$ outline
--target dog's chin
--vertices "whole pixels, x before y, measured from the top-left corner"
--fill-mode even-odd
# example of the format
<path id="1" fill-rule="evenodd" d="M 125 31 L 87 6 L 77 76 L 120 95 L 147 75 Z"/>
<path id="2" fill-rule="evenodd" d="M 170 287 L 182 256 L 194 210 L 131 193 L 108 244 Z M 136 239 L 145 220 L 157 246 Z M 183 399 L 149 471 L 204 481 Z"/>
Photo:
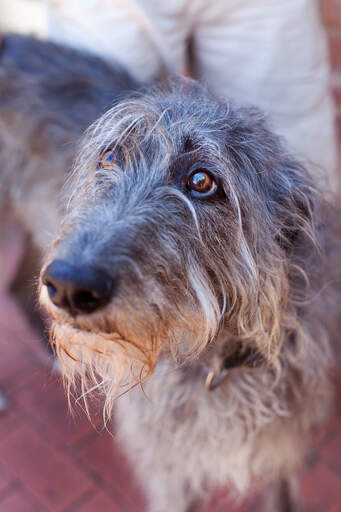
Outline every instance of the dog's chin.
<path id="1" fill-rule="evenodd" d="M 78 363 L 82 363 L 84 359 L 83 355 L 86 352 L 92 353 L 94 357 L 100 357 L 104 360 L 115 358 L 119 359 L 123 354 L 125 358 L 138 361 L 147 366 L 148 360 L 148 355 L 153 349 L 157 351 L 151 342 L 147 347 L 144 339 L 137 343 L 125 337 L 113 328 L 107 331 L 102 330 L 93 326 L 90 330 L 87 325 L 80 322 L 71 323 L 67 322 L 60 322 L 56 320 L 52 322 L 51 335 L 51 344 L 57 348 L 58 356 L 61 349 L 73 360 Z"/>
<path id="2" fill-rule="evenodd" d="M 153 373 L 158 357 L 157 350 L 147 352 L 136 344 L 124 339 L 116 332 L 107 333 L 99 331 L 95 332 L 86 330 L 67 323 L 61 323 L 53 321 L 51 331 L 51 343 L 60 362 L 61 370 L 65 386 L 68 393 L 70 404 L 70 397 L 79 394 L 79 384 L 81 391 L 81 396 L 84 400 L 87 410 L 87 398 L 89 391 L 98 391 L 104 399 L 104 410 L 106 417 L 110 416 L 114 400 L 120 395 L 136 385 L 141 384 Z"/>

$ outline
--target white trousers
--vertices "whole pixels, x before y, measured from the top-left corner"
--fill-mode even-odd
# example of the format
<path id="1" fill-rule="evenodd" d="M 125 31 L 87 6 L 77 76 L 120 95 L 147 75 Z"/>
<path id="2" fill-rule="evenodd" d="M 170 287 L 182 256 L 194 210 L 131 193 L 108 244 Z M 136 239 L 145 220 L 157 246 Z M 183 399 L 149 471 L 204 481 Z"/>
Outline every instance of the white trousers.
<path id="1" fill-rule="evenodd" d="M 287 140 L 290 150 L 309 163 L 312 170 L 322 177 L 328 190 L 336 191 L 338 177 L 337 168 L 334 110 L 329 87 L 329 63 L 326 39 L 319 17 L 318 2 L 314 0 L 50 0 L 50 36 L 58 41 L 89 50 L 108 59 L 117 59 L 126 65 L 136 77 L 145 80 L 162 73 L 164 64 L 171 70 L 182 74 L 187 68 L 188 41 L 191 41 L 193 74 L 207 84 L 210 89 L 220 96 L 234 99 L 243 104 L 253 104 L 265 111 L 275 130 Z"/>

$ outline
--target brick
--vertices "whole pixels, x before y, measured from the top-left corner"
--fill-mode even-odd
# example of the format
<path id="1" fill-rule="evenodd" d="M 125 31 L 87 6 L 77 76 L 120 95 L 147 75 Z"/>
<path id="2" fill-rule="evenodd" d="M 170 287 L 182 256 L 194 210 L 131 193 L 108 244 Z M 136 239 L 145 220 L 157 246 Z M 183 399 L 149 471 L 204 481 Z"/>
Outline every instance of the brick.
<path id="1" fill-rule="evenodd" d="M 96 511 L 105 512 L 121 512 L 122 510 L 108 495 L 101 491 L 98 492 L 90 499 L 85 503 L 78 506 L 72 509 L 72 512 L 92 512 Z"/>
<path id="2" fill-rule="evenodd" d="M 15 304 L 10 299 L 3 295 L 0 295 L 0 308 L 1 312 L 0 325 L 0 344 L 1 348 L 0 369 L 0 385 L 4 381 L 12 379 L 16 382 L 20 381 L 22 377 L 27 371 L 31 371 L 38 366 L 39 362 L 36 352 L 42 350 L 38 346 L 38 340 L 34 338 L 34 334 L 30 332 L 26 323 Z"/>
<path id="3" fill-rule="evenodd" d="M 203 507 L 199 512 L 223 512 L 227 510 L 230 512 L 261 512 L 263 503 L 260 496 L 254 494 L 247 497 L 241 503 L 237 503 L 236 500 L 231 497 L 231 494 L 228 489 L 220 489 L 216 490 L 211 499 L 209 505 Z"/>
<path id="4" fill-rule="evenodd" d="M 341 423 L 341 373 L 340 368 L 339 368 L 334 377 L 333 382 L 335 390 L 335 410 L 339 413 L 338 417 Z M 341 429 L 340 427 L 340 431 L 341 433 Z"/>
<path id="5" fill-rule="evenodd" d="M 330 510 L 327 512 L 340 512 L 340 504 L 338 503 L 330 507 Z"/>
<path id="6" fill-rule="evenodd" d="M 339 476 L 341 483 L 341 430 L 339 430 L 339 435 L 335 438 L 326 443 L 321 449 L 320 454 L 322 460 L 327 467 L 334 473 Z M 341 491 L 340 493 L 340 504 L 341 502 Z"/>
<path id="7" fill-rule="evenodd" d="M 331 86 L 334 99 L 335 102 L 338 109 L 340 109 L 341 105 L 341 73 L 339 72 L 334 72 L 332 75 Z"/>
<path id="8" fill-rule="evenodd" d="M 47 508 L 23 488 L 19 487 L 20 488 L 14 488 L 12 492 L 8 493 L 0 502 L 0 512 L 48 512 Z"/>
<path id="9" fill-rule="evenodd" d="M 46 507 L 55 512 L 62 512 L 91 486 L 92 482 L 81 469 L 75 466 L 69 457 L 57 451 L 53 445 L 53 436 L 49 443 L 45 442 L 36 430 L 30 426 L 25 425 L 0 442 L 1 461 L 23 482 L 28 490 Z"/>
<path id="10" fill-rule="evenodd" d="M 322 17 L 324 24 L 330 27 L 337 28 L 341 28 L 341 0 L 320 0 L 321 12 Z"/>
<path id="11" fill-rule="evenodd" d="M 96 438 L 93 442 L 84 447 L 80 454 L 81 458 L 86 464 L 90 468 L 104 481 L 108 490 L 115 501 L 120 504 L 122 510 L 134 512 L 137 510 L 142 510 L 144 501 L 141 492 L 134 481 L 133 474 L 124 455 L 117 442 L 108 434 L 102 434 Z"/>
<path id="12" fill-rule="evenodd" d="M 337 34 L 329 34 L 328 39 L 329 51 L 330 59 L 332 70 L 335 70 L 340 71 L 341 69 L 341 37 Z"/>
<path id="13" fill-rule="evenodd" d="M 4 492 L 4 491 L 16 482 L 16 478 L 13 474 L 7 467 L 0 463 L 0 497 Z"/>
<path id="14" fill-rule="evenodd" d="M 20 412 L 18 412 L 9 398 L 8 407 L 7 411 L 0 414 L 0 439 L 2 440 L 6 438 L 6 436 L 11 434 L 15 429 L 19 427 L 22 422 L 22 418 L 21 417 Z"/>
<path id="15" fill-rule="evenodd" d="M 334 413 L 327 423 L 322 428 L 318 428 L 314 437 L 315 446 L 320 448 L 320 449 L 330 442 L 337 438 L 339 438 L 341 430 L 341 418 L 337 410 L 333 410 Z"/>
<path id="16" fill-rule="evenodd" d="M 340 511 L 341 509 L 340 475 L 337 475 L 323 464 L 321 463 L 316 466 L 313 470 L 305 474 L 301 481 L 301 487 L 303 499 L 303 502 L 307 510 L 311 510 L 315 512 L 329 511 L 333 506 L 338 505 Z"/>
<path id="17" fill-rule="evenodd" d="M 1 234 L 0 232 L 1 241 L 0 270 L 1 268 L 0 277 L 0 291 L 5 290 L 13 276 L 22 253 L 21 235 L 17 229 L 11 224 L 2 222 L 1 227 Z"/>
<path id="18" fill-rule="evenodd" d="M 14 398 L 21 408 L 25 413 L 28 421 L 32 417 L 42 430 L 55 439 L 55 443 L 61 443 L 68 446 L 72 446 L 80 442 L 89 435 L 96 437 L 97 433 L 94 425 L 98 425 L 103 421 L 102 417 L 99 418 L 92 414 L 94 424 L 91 424 L 89 420 L 80 406 L 75 406 L 72 415 L 68 408 L 66 396 L 59 376 L 53 374 L 47 369 L 41 368 L 31 374 L 26 378 L 24 383 L 15 390 L 16 394 Z"/>
<path id="19" fill-rule="evenodd" d="M 341 70 L 341 33 L 331 33 L 328 35 L 329 51 L 332 69 L 339 70 L 337 71 Z"/>

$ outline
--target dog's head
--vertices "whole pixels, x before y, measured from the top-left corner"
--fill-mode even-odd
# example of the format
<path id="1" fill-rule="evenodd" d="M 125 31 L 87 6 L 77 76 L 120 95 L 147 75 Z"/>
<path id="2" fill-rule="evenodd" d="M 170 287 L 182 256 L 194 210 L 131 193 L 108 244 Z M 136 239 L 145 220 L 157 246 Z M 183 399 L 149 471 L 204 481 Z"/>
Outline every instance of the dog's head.
<path id="1" fill-rule="evenodd" d="M 277 358 L 285 329 L 299 329 L 293 294 L 293 280 L 308 278 L 304 261 L 307 243 L 315 244 L 314 211 L 315 194 L 305 170 L 286 153 L 280 140 L 268 130 L 261 114 L 256 110 L 220 103 L 193 81 L 176 81 L 119 104 L 105 114 L 86 133 L 77 158 L 73 175 L 66 188 L 70 189 L 66 218 L 45 262 L 41 276 L 40 301 L 53 318 L 52 339 L 70 382 L 80 373 L 84 383 L 90 379 L 103 387 L 110 403 L 119 384 L 129 374 L 136 383 L 151 374 L 161 355 L 170 351 L 178 361 L 195 356 L 220 336 L 229 333 L 246 344 L 252 344 L 268 362 Z"/>

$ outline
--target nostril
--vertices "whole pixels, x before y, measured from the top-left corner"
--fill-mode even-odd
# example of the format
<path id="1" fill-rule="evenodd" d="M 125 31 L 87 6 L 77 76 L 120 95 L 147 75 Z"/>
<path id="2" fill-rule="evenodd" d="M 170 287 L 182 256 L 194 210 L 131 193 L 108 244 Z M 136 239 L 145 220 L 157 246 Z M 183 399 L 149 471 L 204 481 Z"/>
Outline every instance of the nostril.
<path id="1" fill-rule="evenodd" d="M 47 281 L 47 282 L 43 283 L 47 286 L 48 293 L 51 299 L 53 299 L 57 294 L 57 290 L 55 286 L 51 283 Z"/>
<path id="2" fill-rule="evenodd" d="M 104 298 L 99 297 L 96 292 L 85 290 L 78 290 L 73 293 L 71 301 L 72 305 L 78 310 L 84 312 L 91 312 L 98 308 L 101 304 Z"/>
<path id="3" fill-rule="evenodd" d="M 68 308 L 68 301 L 65 287 L 61 285 L 61 284 L 57 282 L 55 283 L 44 275 L 42 281 L 45 286 L 46 286 L 48 294 L 50 299 L 53 304 L 59 307 Z"/>

